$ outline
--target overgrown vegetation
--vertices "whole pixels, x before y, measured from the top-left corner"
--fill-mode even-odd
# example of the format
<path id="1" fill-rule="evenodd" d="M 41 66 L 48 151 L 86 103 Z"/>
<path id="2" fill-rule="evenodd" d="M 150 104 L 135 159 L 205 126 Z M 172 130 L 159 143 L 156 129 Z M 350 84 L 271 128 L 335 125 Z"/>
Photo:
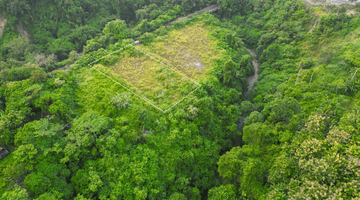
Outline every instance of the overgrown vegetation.
<path id="1" fill-rule="evenodd" d="M 38 53 L 55 54 L 60 61 L 66 59 L 70 51 L 74 50 L 78 52 L 82 51 L 84 46 L 88 40 L 93 39 L 105 47 L 114 40 L 119 40 L 123 36 L 132 38 L 140 35 L 145 32 L 153 30 L 178 17 L 216 3 L 214 0 L 208 1 L 199 1 L 195 3 L 188 1 L 178 1 L 176 2 L 168 0 L 157 1 L 131 0 L 118 1 L 106 0 L 84 0 L 54 1 L 50 2 L 43 0 L 38 1 L 22 0 L 1 0 L 0 5 L 1 15 L 4 14 L 7 20 L 0 44 L 1 60 L 4 61 L 12 56 L 7 53 L 6 47 L 13 43 L 15 36 L 21 33 L 23 37 L 29 36 L 37 50 L 31 53 Z M 117 25 L 119 20 L 114 20 L 119 18 L 123 20 L 132 28 L 121 34 L 117 31 L 125 29 L 119 29 L 113 28 L 111 33 L 104 29 L 104 35 L 101 31 L 107 23 L 113 21 L 107 25 L 110 26 Z M 17 45 L 23 45 L 27 42 L 23 38 L 16 41 Z M 30 59 L 34 55 L 28 55 Z"/>
<path id="2" fill-rule="evenodd" d="M 104 73 L 118 84 L 131 90 L 136 94 L 141 96 L 144 100 L 148 101 L 161 110 L 165 111 L 171 108 L 174 104 L 178 102 L 191 92 L 195 90 L 199 85 L 171 68 L 156 60 L 146 53 L 133 46 L 126 46 L 126 47 L 99 61 L 107 64 L 108 65 L 95 64 L 94 68 L 102 73 Z"/>
<path id="3" fill-rule="evenodd" d="M 173 4 L 165 1 L 150 2 L 144 1 L 113 1 L 55 1 L 43 15 L 35 13 L 33 5 L 43 9 L 42 2 L 14 1 L 0 1 L 8 21 L 1 39 L 2 56 L 0 85 L 0 144 L 11 150 L 11 154 L 0 162 L 0 190 L 2 199 L 261 199 L 360 199 L 359 115 L 360 17 L 356 5 L 352 15 L 343 7 L 319 6 L 311 7 L 300 1 L 290 0 L 269 1 L 265 0 L 236 1 L 219 0 L 220 9 L 213 15 L 206 13 L 194 16 L 166 28 L 162 25 L 179 16 L 205 6 L 205 1 L 179 1 Z M 138 37 L 142 43 L 140 47 L 203 85 L 165 115 L 91 67 L 87 64 L 134 42 L 131 38 Z M 247 88 L 246 77 L 253 74 L 250 55 L 246 47 L 254 49 L 258 56 L 260 73 L 253 89 L 244 97 Z M 122 59 L 134 63 L 142 60 L 123 53 L 123 59 L 115 55 L 101 61 L 98 66 L 111 74 L 111 67 L 123 65 Z M 32 40 L 20 37 L 15 25 L 25 26 L 32 36 Z M 71 65 L 67 71 L 50 71 L 62 65 Z M 96 33 L 89 37 L 79 30 Z M 69 24 L 68 32 L 59 27 Z M 196 62 L 200 62 L 203 71 L 198 70 Z M 154 85 L 143 83 L 152 90 Z M 182 85 L 173 85 L 184 91 Z M 55 26 L 57 31 L 50 32 Z M 75 5 L 67 7 L 69 2 Z"/>
<path id="4" fill-rule="evenodd" d="M 189 22 L 185 21 L 182 23 L 177 23 L 174 28 L 181 28 L 183 29 L 171 31 L 169 34 L 155 38 L 152 43 L 142 48 L 147 52 L 159 59 L 179 72 L 196 81 L 208 69 L 212 70 L 213 63 L 222 56 L 224 56 L 223 53 L 216 48 L 217 44 L 215 35 L 216 31 L 208 31 L 212 29 L 216 29 L 216 27 L 209 27 L 205 29 L 203 24 L 199 23 L 189 25 L 185 28 L 183 28 L 187 23 L 191 23 L 189 18 Z M 162 35 L 166 33 L 167 30 L 158 30 L 153 33 Z"/>

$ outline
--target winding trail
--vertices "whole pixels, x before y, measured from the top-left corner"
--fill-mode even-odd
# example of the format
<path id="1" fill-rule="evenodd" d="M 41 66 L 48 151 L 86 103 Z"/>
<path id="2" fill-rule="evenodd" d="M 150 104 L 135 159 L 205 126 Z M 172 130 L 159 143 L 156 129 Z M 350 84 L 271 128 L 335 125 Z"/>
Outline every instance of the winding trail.
<path id="1" fill-rule="evenodd" d="M 319 17 L 314 23 L 309 31 L 309 33 L 313 31 L 312 30 L 316 27 L 318 22 L 320 19 Z"/>
<path id="2" fill-rule="evenodd" d="M 210 13 L 214 12 L 220 8 L 220 5 L 215 4 L 213 5 L 212 5 L 208 7 L 204 8 L 200 10 L 185 16 L 181 17 L 178 18 L 164 25 L 166 26 L 164 27 L 171 26 L 173 25 L 173 23 L 181 21 L 192 16 L 196 14 L 200 14 L 205 12 L 208 11 L 210 12 L 208 13 Z"/>
<path id="3" fill-rule="evenodd" d="M 166 27 L 171 26 L 176 22 L 182 21 L 183 20 L 192 16 L 192 15 L 199 14 L 203 13 L 207 11 L 210 13 L 217 11 L 220 7 L 220 5 L 216 4 L 209 6 L 200 10 L 185 16 L 181 17 L 178 18 L 164 25 Z M 68 65 L 66 65 L 53 70 L 51 71 L 62 70 L 67 71 L 68 69 L 72 64 Z M 136 45 L 140 45 L 141 43 L 138 39 L 138 37 L 133 39 L 135 44 Z M 0 18 L 1 20 L 3 19 L 1 18 Z M 153 32 L 152 30 L 151 32 Z M 1 25 L 1 22 L 0 24 Z M 1 30 L 3 29 L 0 29 Z M 81 53 L 82 55 L 82 52 Z M 0 27 L 1 28 L 1 26 Z"/>
<path id="4" fill-rule="evenodd" d="M 193 13 L 189 14 L 188 15 L 177 18 L 174 20 L 164 25 L 165 27 L 165 28 L 173 25 L 174 23 L 179 22 L 196 14 L 200 14 L 205 12 L 208 11 L 210 13 L 217 11 L 220 7 L 220 5 L 215 4 L 208 7 L 202 9 Z M 133 39 L 136 45 L 140 45 L 141 43 L 138 38 L 140 37 L 137 37 Z M 148 32 L 151 33 L 155 31 L 153 31 Z"/>

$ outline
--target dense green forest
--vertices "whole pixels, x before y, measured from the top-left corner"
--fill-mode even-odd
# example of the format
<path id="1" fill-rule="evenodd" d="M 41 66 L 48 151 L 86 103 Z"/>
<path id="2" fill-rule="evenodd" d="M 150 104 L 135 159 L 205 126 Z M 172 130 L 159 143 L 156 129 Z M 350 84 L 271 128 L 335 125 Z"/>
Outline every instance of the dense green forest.
<path id="1" fill-rule="evenodd" d="M 100 199 L 167 199 L 171 200 L 194 199 L 228 200 L 263 199 L 360 199 L 360 71 L 360 3 L 355 6 L 312 6 L 297 0 L 129 0 L 56 0 L 52 1 L 0 0 L 0 145 L 10 152 L 0 163 L 0 199 L 36 199 L 40 200 L 75 199 L 81 200 Z M 105 76 L 117 75 L 113 69 L 123 63 L 139 63 L 143 57 L 129 50 L 120 59 L 118 54 L 107 55 L 129 45 L 133 45 L 172 66 L 202 85 L 165 114 Z M 153 71 L 154 77 L 147 94 L 154 99 L 167 98 L 164 104 L 174 103 L 188 93 L 188 86 L 169 81 L 175 76 L 163 69 Z M 167 26 L 170 21 L 217 3 L 221 7 L 214 13 L 202 13 Z M 254 75 L 253 60 L 259 60 L 258 79 L 251 90 L 247 92 L 247 77 Z M 139 87 L 145 87 L 150 81 L 144 77 L 138 77 Z M 103 74 L 87 64 L 95 62 Z M 132 91 L 138 91 L 127 81 L 123 82 Z M 258 55 L 252 56 L 248 49 L 252 49 Z M 175 99 L 165 94 L 179 95 Z M 142 43 L 134 44 L 135 37 Z"/>

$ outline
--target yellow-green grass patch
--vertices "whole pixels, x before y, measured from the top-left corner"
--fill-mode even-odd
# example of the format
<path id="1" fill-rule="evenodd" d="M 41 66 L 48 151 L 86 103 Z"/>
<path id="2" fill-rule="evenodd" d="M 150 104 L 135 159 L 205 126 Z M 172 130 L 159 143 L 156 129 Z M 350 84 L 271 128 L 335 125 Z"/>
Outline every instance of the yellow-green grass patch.
<path id="1" fill-rule="evenodd" d="M 162 60 L 162 62 L 166 64 L 182 74 L 196 81 L 206 74 L 206 72 L 211 70 L 214 61 L 222 55 L 223 50 L 219 50 L 217 46 L 217 39 L 210 34 L 211 32 L 210 27 L 205 27 L 202 22 L 199 22 L 182 29 L 172 31 L 166 36 L 157 38 L 157 41 L 145 46 L 139 46 L 139 48 L 149 53 L 155 57 Z"/>
<path id="2" fill-rule="evenodd" d="M 110 65 L 100 64 L 95 64 L 93 67 L 101 72 L 105 74 L 119 84 L 150 103 L 159 109 L 165 112 L 197 88 L 199 87 L 199 84 L 173 70 L 172 68 L 162 63 L 158 60 L 143 52 L 137 49 L 133 46 L 130 45 L 115 53 L 119 55 L 114 54 L 110 57 L 117 59 L 115 63 Z"/>
<path id="3" fill-rule="evenodd" d="M 130 45 L 113 53 L 96 64 L 92 65 L 95 69 L 105 74 L 110 78 L 157 108 L 165 112 L 185 98 L 199 87 L 198 83 L 202 77 L 206 76 L 207 72 L 211 71 L 216 59 L 220 58 L 224 50 L 220 50 L 217 43 L 218 39 L 211 35 L 211 27 L 207 27 L 201 22 L 197 22 L 182 29 L 169 32 L 168 35 L 156 38 L 155 41 L 148 45 L 144 45 L 134 46 Z"/>

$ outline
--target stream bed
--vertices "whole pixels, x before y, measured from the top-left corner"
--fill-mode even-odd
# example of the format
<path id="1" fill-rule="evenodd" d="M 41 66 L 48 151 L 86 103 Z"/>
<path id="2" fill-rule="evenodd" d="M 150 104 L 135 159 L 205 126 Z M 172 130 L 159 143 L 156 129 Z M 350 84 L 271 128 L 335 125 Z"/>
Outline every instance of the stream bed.
<path id="1" fill-rule="evenodd" d="M 256 82 L 258 78 L 258 74 L 259 64 L 257 60 L 256 61 L 257 56 L 255 52 L 251 49 L 246 49 L 249 51 L 253 58 L 252 57 L 253 61 L 252 59 L 253 66 L 255 70 L 255 71 L 254 75 L 250 76 L 246 78 L 247 82 L 249 83 L 247 91 L 245 93 L 245 97 L 247 101 L 248 99 L 248 92 L 254 87 L 254 83 Z"/>

